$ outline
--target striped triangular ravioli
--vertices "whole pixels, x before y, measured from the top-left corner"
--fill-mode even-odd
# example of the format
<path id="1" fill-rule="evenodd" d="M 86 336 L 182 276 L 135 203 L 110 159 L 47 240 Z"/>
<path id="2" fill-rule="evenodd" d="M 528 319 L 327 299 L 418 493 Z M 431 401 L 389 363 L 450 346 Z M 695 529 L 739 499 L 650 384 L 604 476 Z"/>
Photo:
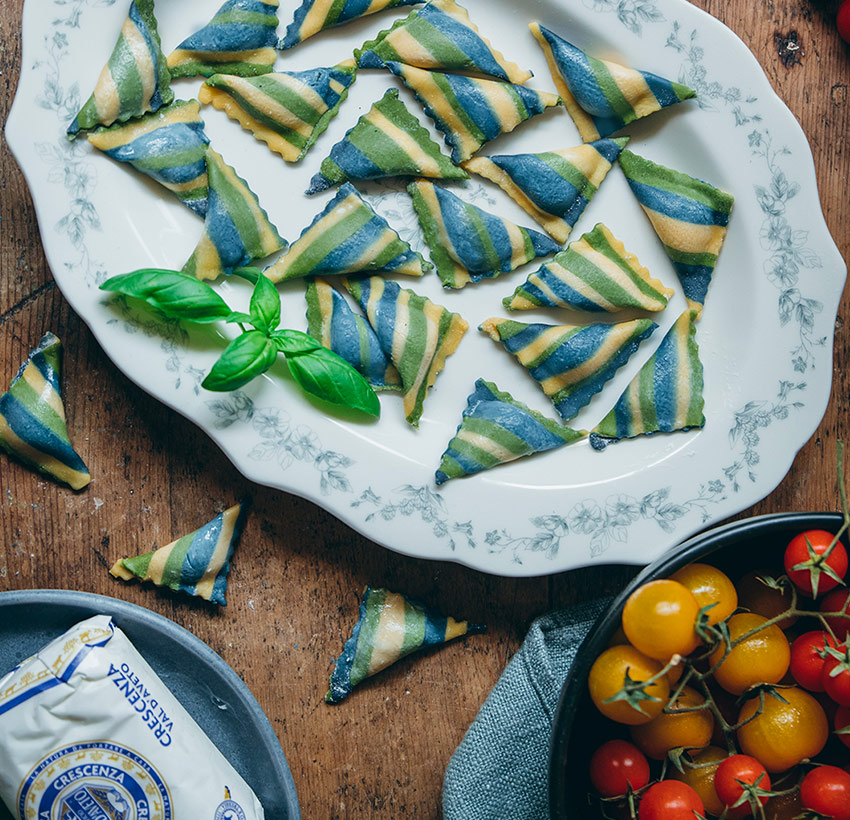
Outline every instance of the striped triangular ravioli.
<path id="1" fill-rule="evenodd" d="M 183 41 L 168 57 L 168 67 L 174 77 L 209 76 L 216 74 L 228 74 L 240 76 L 251 76 L 271 72 L 276 58 L 278 0 L 226 0 L 207 25 Z"/>
<path id="2" fill-rule="evenodd" d="M 651 222 L 675 269 L 690 307 L 699 313 L 702 309 L 717 259 L 725 238 L 734 197 L 706 182 L 648 160 L 626 150 L 620 157 L 620 163 L 632 190 Z"/>
<path id="3" fill-rule="evenodd" d="M 0 396 L 0 448 L 39 472 L 78 491 L 90 483 L 90 474 L 85 464 L 70 444 L 66 423 L 61 384 L 61 341 L 52 333 L 46 333 L 22 365 L 7 391 Z"/>
<path id="4" fill-rule="evenodd" d="M 468 397 L 461 423 L 443 455 L 435 479 L 438 485 L 452 479 L 474 474 L 490 468 L 541 452 L 565 446 L 586 436 L 586 431 L 578 431 L 549 419 L 513 398 L 510 394 L 499 391 L 495 384 L 478 378 L 473 393 Z"/>
<path id="5" fill-rule="evenodd" d="M 422 277 L 433 266 L 415 252 L 361 196 L 350 183 L 344 183 L 336 194 L 290 247 L 286 254 L 264 273 L 274 282 L 314 275 L 328 275 L 375 271 L 382 271 Z"/>
<path id="6" fill-rule="evenodd" d="M 357 301 L 375 332 L 383 350 L 397 368 L 401 378 L 405 418 L 412 426 L 417 427 L 428 391 L 445 365 L 447 357 L 455 351 L 468 328 L 468 323 L 459 315 L 408 289 L 402 289 L 396 282 L 375 276 L 347 281 L 348 290 Z"/>
<path id="7" fill-rule="evenodd" d="M 654 312 L 664 310 L 673 291 L 651 277 L 649 272 L 601 222 L 536 271 L 511 295 L 502 301 L 508 310 L 523 310 L 541 307 L 560 307 L 587 312 L 616 312 L 630 307 Z"/>
<path id="8" fill-rule="evenodd" d="M 555 84 L 584 141 L 588 142 L 609 136 L 631 122 L 697 95 L 688 87 L 648 72 L 635 70 L 613 62 L 597 59 L 535 22 L 530 24 L 531 30 L 543 49 Z"/>
<path id="9" fill-rule="evenodd" d="M 89 142 L 113 159 L 130 164 L 168 189 L 185 205 L 202 217 L 206 215 L 209 194 L 205 154 L 209 141 L 206 135 L 198 101 L 178 101 L 132 122 L 120 124 L 89 134 Z"/>
<path id="10" fill-rule="evenodd" d="M 199 529 L 169 544 L 151 552 L 117 561 L 110 570 L 112 575 L 126 581 L 134 580 L 149 581 L 156 585 L 199 597 L 222 606 L 226 605 L 225 595 L 232 554 L 241 534 L 247 514 L 247 503 L 243 502 L 226 510 Z"/>
<path id="11" fill-rule="evenodd" d="M 337 113 L 355 79 L 356 71 L 353 60 L 347 60 L 335 66 L 311 69 L 306 71 L 271 73 L 249 78 L 220 74 L 210 77 L 200 89 L 199 99 L 224 112 L 289 162 L 297 162 L 306 154 Z"/>
<path id="12" fill-rule="evenodd" d="M 489 41 L 480 34 L 476 25 L 472 22 L 466 9 L 453 0 L 431 0 L 423 8 L 415 10 L 354 52 L 359 66 L 363 68 L 379 68 L 391 61 L 427 69 L 476 72 L 514 83 L 523 83 L 532 76 L 531 72 L 520 68 L 493 48 Z"/>
<path id="13" fill-rule="evenodd" d="M 485 631 L 485 627 L 443 616 L 403 595 L 384 589 L 375 589 L 366 586 L 360 606 L 358 619 L 335 664 L 330 680 L 330 687 L 324 699 L 329 703 L 338 703 L 348 696 L 356 685 L 406 656 L 421 649 L 445 643 L 456 638 Z"/>
<path id="14" fill-rule="evenodd" d="M 207 147 L 206 158 L 209 187 L 209 203 L 202 237 L 191 257 L 183 267 L 183 271 L 203 280 L 213 279 L 286 248 L 287 242 L 282 238 L 246 182 L 211 147 Z"/>
<path id="15" fill-rule="evenodd" d="M 518 226 L 512 222 L 483 210 L 461 199 L 449 191 L 426 180 L 418 180 L 407 187 L 439 275 L 445 287 L 457 288 L 511 271 L 537 257 L 556 253 L 560 247 L 552 240 L 538 231 Z"/>
<path id="16" fill-rule="evenodd" d="M 321 344 L 346 360 L 366 378 L 370 385 L 377 390 L 401 391 L 401 381 L 397 370 L 384 352 L 374 331 L 365 319 L 353 311 L 344 297 L 325 280 L 317 277 L 308 284 L 306 293 L 308 332 Z"/>
<path id="17" fill-rule="evenodd" d="M 108 126 L 117 121 L 124 122 L 170 104 L 175 98 L 170 86 L 171 78 L 161 47 L 154 10 L 154 0 L 132 0 L 129 11 L 111 55 L 102 70 L 92 94 L 68 127 L 67 132 L 72 139 L 82 130 L 89 130 L 99 125 Z"/>
<path id="18" fill-rule="evenodd" d="M 441 151 L 439 145 L 432 140 L 428 132 L 398 98 L 398 89 L 389 89 L 331 150 L 330 155 L 323 161 L 319 172 L 312 179 L 307 194 L 313 194 L 348 180 L 352 181 L 399 176 L 422 176 L 430 178 L 468 179 L 466 172 L 454 165 Z"/>
<path id="19" fill-rule="evenodd" d="M 613 163 L 628 142 L 628 137 L 602 140 L 562 150 L 531 154 L 501 155 L 474 158 L 462 163 L 462 167 L 496 183 L 523 208 L 559 242 L 566 242 L 572 228 L 608 173 Z"/>
<path id="20" fill-rule="evenodd" d="M 685 310 L 665 336 L 656 352 L 640 370 L 611 411 L 592 432 L 590 440 L 594 449 L 604 449 L 609 442 L 632 437 L 704 427 L 703 371 L 696 339 L 696 311 Z"/>
<path id="21" fill-rule="evenodd" d="M 505 349 L 514 355 L 540 385 L 564 420 L 568 420 L 574 417 L 635 353 L 642 341 L 652 334 L 658 325 L 646 318 L 614 324 L 570 325 L 528 324 L 502 318 L 490 318 L 483 323 L 479 328 L 504 345 Z"/>
<path id="22" fill-rule="evenodd" d="M 451 147 L 452 160 L 457 163 L 470 158 L 487 142 L 502 134 L 512 131 L 521 123 L 561 102 L 556 94 L 536 91 L 519 85 L 421 69 L 390 61 L 387 65 L 393 73 L 400 77 L 411 90 Z"/>

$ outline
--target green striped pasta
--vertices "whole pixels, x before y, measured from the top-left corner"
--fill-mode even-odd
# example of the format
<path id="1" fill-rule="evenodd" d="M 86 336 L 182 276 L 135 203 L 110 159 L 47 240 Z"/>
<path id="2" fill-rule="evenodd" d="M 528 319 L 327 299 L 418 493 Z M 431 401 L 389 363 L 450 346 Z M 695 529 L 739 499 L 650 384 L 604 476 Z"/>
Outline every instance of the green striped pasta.
<path id="1" fill-rule="evenodd" d="M 345 183 L 279 261 L 264 272 L 274 282 L 315 275 L 333 275 L 377 270 L 422 277 L 433 266 L 415 252 L 361 196 L 350 183 Z"/>
<path id="2" fill-rule="evenodd" d="M 649 272 L 601 222 L 529 276 L 524 284 L 518 286 L 513 295 L 502 300 L 508 310 L 524 310 L 542 307 L 559 307 L 586 312 L 615 312 L 629 307 L 654 312 L 664 310 L 673 291 L 651 277 Z"/>
<path id="3" fill-rule="evenodd" d="M 217 74 L 207 79 L 199 93 L 200 100 L 224 112 L 289 162 L 297 162 L 302 159 L 337 113 L 355 79 L 356 71 L 353 60 L 347 60 L 333 67 L 312 69 L 307 71 L 271 73 L 255 77 L 243 78 L 231 75 Z"/>
<path id="4" fill-rule="evenodd" d="M 225 595 L 232 555 L 241 534 L 247 514 L 247 504 L 242 502 L 221 513 L 199 529 L 151 552 L 117 561 L 109 571 L 114 577 L 127 581 L 134 580 L 149 581 L 156 585 L 201 598 L 222 606 L 226 605 Z"/>
<path id="5" fill-rule="evenodd" d="M 658 326 L 647 318 L 614 324 L 570 325 L 528 324 L 502 318 L 490 318 L 478 328 L 505 347 L 540 385 L 564 420 L 572 419 L 594 397 L 637 350 L 640 345 Z"/>
<path id="6" fill-rule="evenodd" d="M 408 187 L 418 219 L 444 287 L 457 288 L 511 271 L 537 257 L 556 253 L 559 247 L 554 241 L 538 231 L 518 226 L 507 220 L 485 211 L 461 199 L 449 191 L 426 180 L 412 182 Z"/>
<path id="7" fill-rule="evenodd" d="M 403 595 L 384 589 L 374 589 L 367 586 L 360 604 L 358 619 L 335 664 L 330 680 L 330 687 L 324 699 L 329 703 L 339 703 L 363 680 L 376 674 L 407 655 L 427 647 L 440 645 L 456 638 L 485 631 L 485 627 L 443 616 Z"/>
<path id="8" fill-rule="evenodd" d="M 78 490 L 89 484 L 91 475 L 84 462 L 72 447 L 68 435 L 61 386 L 61 341 L 52 333 L 47 333 L 22 365 L 7 391 L 0 396 L 0 449 L 44 475 Z"/>
<path id="9" fill-rule="evenodd" d="M 343 182 L 399 176 L 421 176 L 431 178 L 468 179 L 466 172 L 456 166 L 445 156 L 426 130 L 399 99 L 397 89 L 389 89 L 331 150 L 330 155 L 322 162 L 320 170 L 312 179 L 306 194 L 314 194 Z"/>
<path id="10" fill-rule="evenodd" d="M 531 455 L 565 446 L 587 436 L 586 431 L 578 431 L 547 418 L 513 398 L 510 394 L 499 391 L 495 384 L 478 379 L 473 393 L 468 397 L 461 423 L 443 455 L 434 479 L 438 485 L 452 479 L 474 474 Z"/>
<path id="11" fill-rule="evenodd" d="M 347 281 L 348 290 L 358 303 L 376 334 L 382 348 L 399 372 L 402 384 L 403 402 L 405 417 L 412 426 L 418 427 L 427 393 L 444 367 L 446 360 L 457 348 L 469 325 L 461 316 L 408 289 L 402 289 L 396 282 L 375 276 Z"/>
<path id="12" fill-rule="evenodd" d="M 535 91 L 520 85 L 425 70 L 390 61 L 386 66 L 406 83 L 450 146 L 452 159 L 456 164 L 468 159 L 487 142 L 502 134 L 512 131 L 523 122 L 551 107 L 560 104 L 560 98 L 555 94 Z"/>
<path id="13" fill-rule="evenodd" d="M 112 53 L 102 70 L 92 94 L 68 127 L 67 134 L 72 140 L 82 130 L 89 130 L 98 125 L 108 126 L 117 121 L 123 122 L 170 104 L 175 98 L 170 86 L 171 76 L 162 53 L 154 9 L 154 0 L 133 0 Z"/>
<path id="14" fill-rule="evenodd" d="M 287 245 L 260 205 L 256 196 L 246 182 L 209 146 L 206 153 L 210 191 L 208 208 L 202 237 L 183 270 L 203 280 L 213 279 L 284 249 Z"/>
<path id="15" fill-rule="evenodd" d="M 415 10 L 354 52 L 359 66 L 363 68 L 379 68 L 392 61 L 421 68 L 451 71 L 469 71 L 491 76 L 513 83 L 525 83 L 533 74 L 509 61 L 483 37 L 465 9 L 453 0 L 432 0 L 422 8 Z"/>
<path id="16" fill-rule="evenodd" d="M 690 309 L 683 312 L 664 338 L 656 352 L 639 371 L 611 411 L 591 433 L 591 445 L 598 450 L 604 449 L 607 443 L 638 436 L 689 430 L 704 427 L 703 369 L 699 356 L 695 323 L 698 313 Z"/>

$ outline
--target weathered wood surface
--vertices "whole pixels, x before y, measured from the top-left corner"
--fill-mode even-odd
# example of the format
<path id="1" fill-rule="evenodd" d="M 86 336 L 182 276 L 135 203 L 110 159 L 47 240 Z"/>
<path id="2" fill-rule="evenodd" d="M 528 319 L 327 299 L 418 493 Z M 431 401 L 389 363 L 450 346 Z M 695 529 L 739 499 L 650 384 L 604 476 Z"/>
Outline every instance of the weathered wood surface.
<path id="1" fill-rule="evenodd" d="M 370 543 L 309 502 L 252 485 L 236 474 L 227 460 L 198 429 L 139 390 L 113 367 L 80 319 L 73 314 L 55 286 L 44 259 L 32 203 L 24 181 L 5 144 L 0 140 L 0 374 L 3 384 L 45 330 L 55 329 L 66 343 L 66 382 L 74 386 L 68 426 L 95 473 L 90 490 L 77 495 L 42 480 L 4 458 L 0 459 L 0 590 L 59 586 L 113 595 L 150 607 L 193 630 L 240 673 L 270 717 L 288 756 L 306 818 L 439 817 L 441 777 L 448 759 L 534 616 L 599 590 L 615 590 L 633 571 L 593 568 L 551 578 L 520 580 L 495 579 L 460 567 L 405 558 Z M 699 0 L 697 4 L 734 29 L 755 53 L 776 90 L 800 121 L 812 145 L 825 217 L 846 259 L 850 248 L 850 218 L 847 205 L 850 51 L 833 30 L 837 0 Z M 329 667 L 356 616 L 357 594 L 368 581 L 407 591 L 446 609 L 489 624 L 488 634 L 395 667 L 337 709 L 321 703 Z M 210 510 L 230 504 L 247 492 L 256 500 L 231 579 L 230 605 L 221 614 L 111 579 L 105 569 L 113 559 L 165 542 L 204 521 Z M 774 493 L 748 513 L 836 508 L 834 439 L 848 436 L 847 375 L 850 347 L 844 329 L 846 299 L 837 321 L 834 394 L 821 426 Z M 21 0 L 0 3 L 0 118 L 5 121 L 19 73 Z"/>

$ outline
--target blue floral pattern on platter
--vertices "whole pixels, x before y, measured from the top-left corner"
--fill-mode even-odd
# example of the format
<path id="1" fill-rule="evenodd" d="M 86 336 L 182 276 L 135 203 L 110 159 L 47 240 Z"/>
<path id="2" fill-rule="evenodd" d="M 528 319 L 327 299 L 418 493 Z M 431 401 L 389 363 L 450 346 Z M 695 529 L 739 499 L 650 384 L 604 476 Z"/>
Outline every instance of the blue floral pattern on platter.
<path id="1" fill-rule="evenodd" d="M 819 222 L 794 201 L 802 189 L 793 152 L 777 142 L 778 130 L 769 128 L 763 100 L 747 91 L 744 80 L 734 86 L 715 80 L 700 30 L 676 19 L 679 4 L 673 0 L 581 0 L 591 13 L 617 20 L 625 36 L 640 39 L 663 31 L 662 42 L 679 60 L 678 80 L 697 90 L 699 108 L 729 122 L 761 169 L 751 194 L 762 216 L 759 240 L 764 277 L 776 291 L 776 327 L 795 337 L 784 358 L 786 367 L 772 395 L 755 396 L 732 414 L 728 435 L 729 454 L 715 476 L 699 476 L 694 489 L 673 480 L 641 495 L 582 490 L 561 508 L 517 518 L 517 527 L 491 528 L 453 504 L 434 485 L 386 481 L 381 486 L 348 455 L 325 445 L 315 429 L 281 407 L 268 406 L 252 387 L 212 399 L 199 388 L 204 375 L 188 351 L 195 334 L 176 322 L 141 311 L 117 296 L 110 301 L 111 325 L 127 333 L 157 338 L 165 369 L 173 376 L 173 395 L 189 394 L 207 409 L 199 423 L 223 434 L 228 430 L 250 431 L 254 444 L 244 455 L 254 463 L 274 466 L 276 476 L 308 467 L 316 472 L 309 493 L 339 499 L 333 508 L 377 539 L 383 529 L 402 519 L 450 549 L 459 560 L 487 569 L 496 565 L 481 558 L 482 553 L 545 572 L 538 559 L 563 569 L 565 550 L 575 557 L 566 563 L 573 566 L 604 555 L 613 545 L 638 544 L 635 535 L 657 532 L 670 543 L 730 511 L 728 502 L 761 480 L 759 469 L 768 428 L 794 424 L 794 416 L 809 407 L 809 386 L 803 375 L 817 369 L 821 380 L 829 370 L 829 313 L 810 274 L 825 265 L 808 234 Z M 43 177 L 67 203 L 61 219 L 41 227 L 62 237 L 69 248 L 64 268 L 93 291 L 108 275 L 106 268 L 90 251 L 90 238 L 103 230 L 101 216 L 95 204 L 99 170 L 82 141 L 67 142 L 63 130 L 80 105 L 79 87 L 61 70 L 69 52 L 69 32 L 79 29 L 84 16 L 115 5 L 116 0 L 52 0 L 56 16 L 47 25 L 42 49 L 32 67 L 43 78 L 36 104 L 56 115 L 56 139 L 39 137 L 36 149 L 43 166 Z M 416 250 L 426 251 L 407 195 L 391 182 L 371 187 L 370 202 Z M 495 207 L 490 188 L 473 181 L 464 190 L 464 198 L 483 207 Z"/>

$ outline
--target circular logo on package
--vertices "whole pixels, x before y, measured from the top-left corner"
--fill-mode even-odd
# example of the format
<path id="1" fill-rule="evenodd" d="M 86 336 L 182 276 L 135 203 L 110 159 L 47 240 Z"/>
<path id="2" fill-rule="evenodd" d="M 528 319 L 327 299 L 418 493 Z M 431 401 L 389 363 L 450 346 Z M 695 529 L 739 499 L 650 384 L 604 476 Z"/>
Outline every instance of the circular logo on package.
<path id="1" fill-rule="evenodd" d="M 214 816 L 214 820 L 246 820 L 246 814 L 240 805 L 231 799 L 225 799 L 217 808 Z"/>
<path id="2" fill-rule="evenodd" d="M 19 815 L 26 820 L 172 820 L 172 805 L 169 791 L 157 770 L 144 758 L 133 750 L 105 741 L 95 741 L 70 745 L 53 752 L 37 764 L 23 783 L 18 802 Z"/>

